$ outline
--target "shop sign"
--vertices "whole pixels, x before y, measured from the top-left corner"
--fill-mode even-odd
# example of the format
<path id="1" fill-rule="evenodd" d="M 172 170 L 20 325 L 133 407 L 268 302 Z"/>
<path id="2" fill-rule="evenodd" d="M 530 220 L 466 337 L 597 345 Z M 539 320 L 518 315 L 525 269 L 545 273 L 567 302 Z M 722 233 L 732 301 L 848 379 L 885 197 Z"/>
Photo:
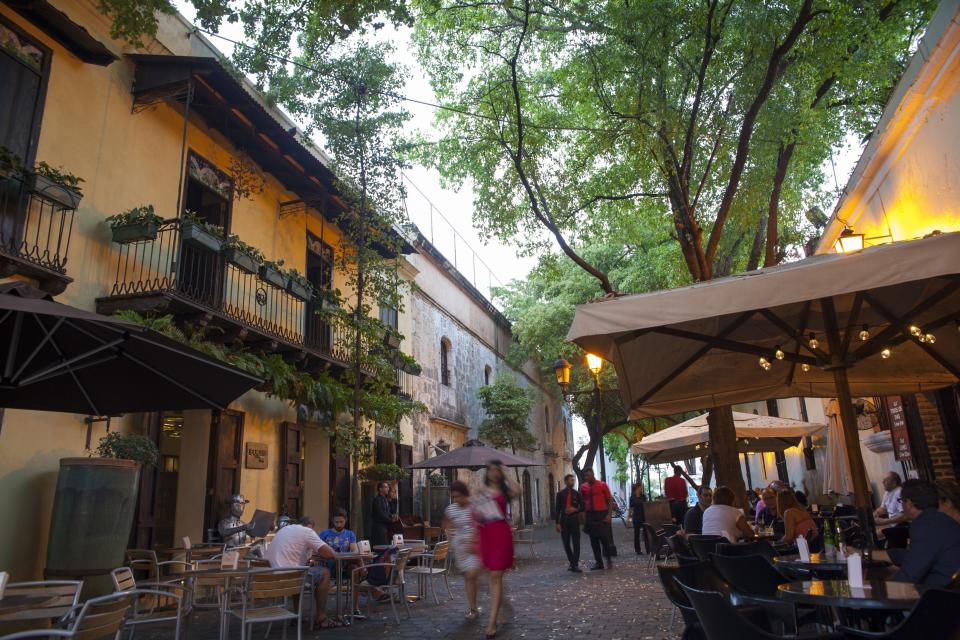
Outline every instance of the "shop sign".
<path id="1" fill-rule="evenodd" d="M 888 414 L 890 421 L 890 433 L 893 444 L 895 459 L 899 461 L 908 461 L 912 459 L 906 420 L 902 397 L 900 396 L 888 396 L 886 399 L 886 405 Z"/>
<path id="2" fill-rule="evenodd" d="M 267 460 L 268 452 L 268 445 L 265 443 L 247 442 L 245 445 L 245 467 L 252 469 L 266 469 L 268 466 Z"/>

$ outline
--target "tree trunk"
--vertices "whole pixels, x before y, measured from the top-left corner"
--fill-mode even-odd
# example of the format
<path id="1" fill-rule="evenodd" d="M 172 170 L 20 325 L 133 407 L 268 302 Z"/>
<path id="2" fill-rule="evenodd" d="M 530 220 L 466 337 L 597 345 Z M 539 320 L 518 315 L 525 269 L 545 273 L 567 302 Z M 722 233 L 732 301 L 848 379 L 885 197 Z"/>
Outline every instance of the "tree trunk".
<path id="1" fill-rule="evenodd" d="M 713 473 L 713 463 L 710 456 L 703 456 L 701 459 L 703 470 L 701 482 L 701 486 L 709 488 Z"/>
<path id="2" fill-rule="evenodd" d="M 726 486 L 733 490 L 735 497 L 735 505 L 743 507 L 746 489 L 740 468 L 736 434 L 732 411 L 730 406 L 712 408 L 708 414 L 709 437 L 711 450 L 711 456 L 717 479 L 717 486 Z"/>
<path id="3" fill-rule="evenodd" d="M 766 214 L 760 219 L 751 249 L 748 260 L 746 271 L 751 271 L 756 270 L 759 266 L 764 247 L 764 243 L 767 231 L 768 220 Z"/>

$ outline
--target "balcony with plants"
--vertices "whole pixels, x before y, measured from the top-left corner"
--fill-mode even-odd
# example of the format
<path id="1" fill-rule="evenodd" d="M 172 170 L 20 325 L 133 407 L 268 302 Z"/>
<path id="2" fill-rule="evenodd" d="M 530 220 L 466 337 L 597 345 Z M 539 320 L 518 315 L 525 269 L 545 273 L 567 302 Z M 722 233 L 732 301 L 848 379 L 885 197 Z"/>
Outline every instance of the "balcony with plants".
<path id="1" fill-rule="evenodd" d="M 165 219 L 150 205 L 142 205 L 107 218 L 117 253 L 114 280 L 109 295 L 97 300 L 97 310 L 103 314 L 130 311 L 153 316 L 169 314 L 179 322 L 215 327 L 213 339 L 226 343 L 239 342 L 268 353 L 280 353 L 306 367 L 326 368 L 329 364 L 346 368 L 352 346 L 351 334 L 337 314 L 337 293 L 333 291 L 315 291 L 309 280 L 295 269 L 286 269 L 281 259 L 268 259 L 259 249 L 188 211 L 181 218 Z"/>
<path id="2" fill-rule="evenodd" d="M 20 157 L 0 145 L 0 277 L 20 275 L 36 280 L 41 288 L 55 295 L 61 293 L 72 280 L 67 274 L 67 262 L 75 214 L 82 197 L 81 179 L 60 167 L 54 167 L 42 161 L 32 168 L 24 166 Z"/>

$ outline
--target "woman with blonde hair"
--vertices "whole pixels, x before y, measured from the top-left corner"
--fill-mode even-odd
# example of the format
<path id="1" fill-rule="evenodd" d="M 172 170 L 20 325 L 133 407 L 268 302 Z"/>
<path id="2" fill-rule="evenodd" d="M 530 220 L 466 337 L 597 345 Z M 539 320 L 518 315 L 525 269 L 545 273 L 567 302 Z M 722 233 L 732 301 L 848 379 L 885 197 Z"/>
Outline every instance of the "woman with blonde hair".
<path id="1" fill-rule="evenodd" d="M 779 491 L 776 498 L 776 512 L 784 523 L 785 531 L 782 542 L 793 542 L 799 537 L 805 537 L 808 541 L 816 539 L 819 534 L 816 524 L 812 517 L 799 503 L 793 490 L 786 488 Z"/>

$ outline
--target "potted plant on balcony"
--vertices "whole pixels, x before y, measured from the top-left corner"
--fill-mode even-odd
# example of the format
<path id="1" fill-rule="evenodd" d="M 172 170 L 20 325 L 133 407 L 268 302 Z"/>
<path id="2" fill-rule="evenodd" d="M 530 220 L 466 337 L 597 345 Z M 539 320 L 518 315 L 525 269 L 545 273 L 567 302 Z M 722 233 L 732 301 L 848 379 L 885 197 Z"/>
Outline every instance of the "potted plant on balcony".
<path id="1" fill-rule="evenodd" d="M 282 289 L 286 289 L 288 280 L 288 276 L 282 269 L 284 262 L 281 258 L 277 260 L 264 260 L 260 267 L 259 272 L 261 278 L 270 283 Z"/>
<path id="2" fill-rule="evenodd" d="M 101 439 L 96 451 L 100 458 L 61 458 L 50 525 L 46 570 L 55 575 L 84 575 L 85 597 L 111 591 L 108 568 L 122 566 L 136 510 L 140 468 L 157 464 L 159 454 L 156 445 L 143 435 L 111 432 Z"/>
<path id="3" fill-rule="evenodd" d="M 196 213 L 190 210 L 186 210 L 182 218 L 181 231 L 181 237 L 184 242 L 195 244 L 215 252 L 220 252 L 223 246 L 224 234 L 224 229 L 217 225 L 211 224 Z"/>
<path id="4" fill-rule="evenodd" d="M 374 482 L 397 481 L 405 479 L 409 473 L 395 464 L 375 464 L 368 467 L 358 470 L 357 474 L 361 482 Z"/>
<path id="5" fill-rule="evenodd" d="M 127 210 L 119 214 L 107 217 L 106 222 L 111 226 L 112 240 L 119 244 L 125 244 L 152 240 L 156 239 L 159 227 L 163 222 L 163 218 L 155 213 L 154 205 L 142 205 Z"/>
<path id="6" fill-rule="evenodd" d="M 223 244 L 224 256 L 227 261 L 245 272 L 256 275 L 259 271 L 261 265 L 264 260 L 264 255 L 260 250 L 244 242 L 235 234 L 229 234 Z"/>
<path id="7" fill-rule="evenodd" d="M 287 289 L 289 293 L 301 300 L 305 301 L 312 298 L 314 291 L 312 283 L 302 274 L 296 269 L 291 269 L 287 271 L 288 280 Z"/>
<path id="8" fill-rule="evenodd" d="M 320 310 L 326 312 L 332 313 L 338 311 L 341 305 L 340 290 L 330 288 L 326 289 L 315 290 L 315 293 L 320 302 Z"/>
<path id="9" fill-rule="evenodd" d="M 41 160 L 28 175 L 28 188 L 34 193 L 61 206 L 66 209 L 76 209 L 82 198 L 82 190 L 80 185 L 84 180 L 66 171 L 61 167 L 55 168 Z"/>

